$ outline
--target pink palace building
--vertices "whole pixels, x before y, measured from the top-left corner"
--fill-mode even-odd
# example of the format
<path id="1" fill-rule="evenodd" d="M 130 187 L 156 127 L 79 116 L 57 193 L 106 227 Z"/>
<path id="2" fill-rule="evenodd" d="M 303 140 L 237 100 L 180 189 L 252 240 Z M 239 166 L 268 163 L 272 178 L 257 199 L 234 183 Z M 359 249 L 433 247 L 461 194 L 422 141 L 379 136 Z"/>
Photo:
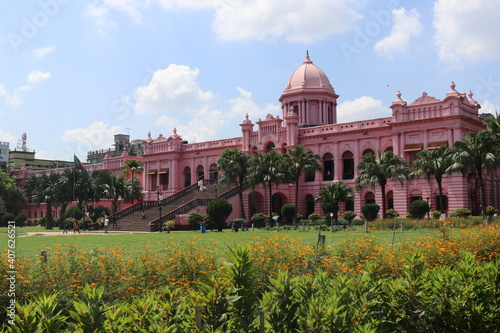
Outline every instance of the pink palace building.
<path id="1" fill-rule="evenodd" d="M 153 139 L 150 133 L 144 143 L 144 172 L 143 176 L 144 200 L 157 200 L 157 188 L 165 198 L 202 179 L 218 179 L 217 160 L 225 148 L 236 148 L 248 154 L 273 150 L 283 153 L 287 149 L 302 145 L 321 157 L 322 172 L 301 176 L 297 211 L 305 217 L 314 211 L 322 214 L 320 203 L 314 203 L 321 187 L 333 181 L 342 181 L 354 188 L 354 181 L 358 173 L 357 166 L 364 154 L 391 151 L 411 163 L 422 149 L 433 149 L 443 145 L 452 146 L 455 141 L 463 139 L 468 133 L 482 130 L 485 126 L 478 112 L 480 105 L 468 94 L 457 92 L 453 82 L 442 100 L 424 93 L 411 103 L 404 100 L 399 91 L 391 106 L 393 116 L 345 123 L 337 123 L 337 101 L 339 97 L 325 73 L 313 63 L 307 55 L 303 63 L 293 72 L 280 98 L 282 114 L 267 116 L 254 122 L 247 115 L 240 125 L 242 133 L 241 137 L 196 143 L 186 143 L 175 131 L 168 137 L 161 135 Z M 411 202 L 417 199 L 428 200 L 432 210 L 440 210 L 437 184 L 432 180 L 430 184 L 424 179 L 402 184 L 389 182 L 386 188 L 389 208 L 393 208 L 404 216 Z M 475 174 L 464 175 L 457 173 L 443 178 L 445 202 L 444 212 L 449 213 L 458 208 L 466 207 L 477 213 L 481 210 L 474 194 L 477 189 Z M 244 205 L 247 219 L 257 212 L 268 212 L 270 199 L 274 202 L 274 211 L 279 212 L 283 204 L 295 202 L 295 186 L 291 184 L 282 184 L 273 188 L 273 197 L 268 199 L 265 188 L 247 189 L 244 194 Z M 360 214 L 362 204 L 375 202 L 382 205 L 380 189 L 366 187 L 359 191 L 355 191 L 355 200 L 342 204 L 341 211 L 352 210 Z M 498 172 L 485 174 L 487 203 L 499 207 L 498 202 L 492 202 L 492 198 L 498 198 Z M 229 199 L 233 206 L 233 213 L 230 218 L 240 217 L 238 195 Z"/>

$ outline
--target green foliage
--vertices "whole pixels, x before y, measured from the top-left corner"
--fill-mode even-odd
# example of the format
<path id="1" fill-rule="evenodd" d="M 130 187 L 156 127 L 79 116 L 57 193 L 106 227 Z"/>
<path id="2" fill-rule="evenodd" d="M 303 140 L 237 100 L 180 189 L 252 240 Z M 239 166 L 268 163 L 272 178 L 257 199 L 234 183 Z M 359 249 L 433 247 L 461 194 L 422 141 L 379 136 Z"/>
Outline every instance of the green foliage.
<path id="1" fill-rule="evenodd" d="M 196 229 L 199 225 L 199 223 L 204 222 L 206 222 L 206 215 L 200 214 L 200 213 L 196 211 L 189 214 L 186 220 L 191 227 Z"/>
<path id="2" fill-rule="evenodd" d="M 110 209 L 108 207 L 102 206 L 90 206 L 89 209 L 89 216 L 94 222 L 97 221 L 98 218 L 111 215 L 110 213 Z"/>
<path id="3" fill-rule="evenodd" d="M 348 210 L 350 211 L 346 211 L 342 214 L 341 218 L 347 220 L 350 224 L 354 218 L 355 218 L 357 214 L 352 211 Z"/>
<path id="4" fill-rule="evenodd" d="M 430 209 L 428 202 L 424 200 L 415 200 L 410 204 L 409 209 L 409 213 L 412 218 L 416 219 L 420 219 L 424 217 Z"/>
<path id="5" fill-rule="evenodd" d="M 464 208 L 461 208 L 457 209 L 450 214 L 450 217 L 461 217 L 466 218 L 472 215 L 472 211 L 468 209 Z"/>
<path id="6" fill-rule="evenodd" d="M 64 218 L 74 218 L 77 220 L 78 220 L 82 219 L 83 215 L 81 209 L 76 206 L 72 206 L 67 209 L 65 213 Z"/>
<path id="7" fill-rule="evenodd" d="M 390 209 L 386 211 L 386 217 L 390 219 L 399 217 L 400 214 L 395 210 L 394 209 Z"/>
<path id="8" fill-rule="evenodd" d="M 251 218 L 251 220 L 253 223 L 260 224 L 264 223 L 265 219 L 268 218 L 268 215 L 261 213 L 255 213 Z"/>
<path id="9" fill-rule="evenodd" d="M 313 223 L 320 219 L 322 217 L 319 214 L 314 212 L 315 213 L 310 214 L 308 217 L 309 220 L 313 221 Z"/>
<path id="10" fill-rule="evenodd" d="M 15 221 L 15 216 L 11 213 L 4 213 L 2 217 L 2 226 L 5 227 L 7 226 L 9 221 Z"/>
<path id="11" fill-rule="evenodd" d="M 25 214 L 21 213 L 15 217 L 15 222 L 16 226 L 20 226 L 24 225 L 27 220 L 27 218 Z"/>
<path id="12" fill-rule="evenodd" d="M 379 209 L 380 211 L 380 206 L 374 203 L 370 203 L 372 204 L 365 204 L 361 207 L 362 213 L 364 217 L 367 221 L 372 221 L 376 219 L 378 215 Z"/>
<path id="13" fill-rule="evenodd" d="M 441 212 L 439 211 L 432 211 L 430 214 L 432 218 L 437 219 L 439 219 L 441 215 Z"/>
<path id="14" fill-rule="evenodd" d="M 281 211 L 282 215 L 286 218 L 287 223 L 292 223 L 297 211 L 296 207 L 292 204 L 285 204 L 284 206 L 283 204 Z"/>
<path id="15" fill-rule="evenodd" d="M 490 217 L 494 216 L 494 215 L 499 213 L 499 210 L 496 208 L 492 206 L 487 206 L 485 210 L 485 214 L 486 216 L 490 216 Z"/>
<path id="16" fill-rule="evenodd" d="M 207 209 L 207 214 L 214 222 L 220 232 L 224 227 L 225 222 L 231 213 L 233 209 L 231 204 L 225 199 L 221 197 L 219 197 L 209 202 Z"/>

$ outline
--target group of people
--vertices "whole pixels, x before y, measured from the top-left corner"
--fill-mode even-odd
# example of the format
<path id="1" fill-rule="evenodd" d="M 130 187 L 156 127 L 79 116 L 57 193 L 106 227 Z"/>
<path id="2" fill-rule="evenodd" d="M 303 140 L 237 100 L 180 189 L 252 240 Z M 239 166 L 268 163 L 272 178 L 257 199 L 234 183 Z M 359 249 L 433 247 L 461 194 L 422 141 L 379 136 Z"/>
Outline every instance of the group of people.
<path id="1" fill-rule="evenodd" d="M 106 216 L 103 221 L 104 233 L 107 234 L 109 233 L 109 224 L 111 218 L 112 224 L 112 228 L 114 229 L 118 229 L 116 218 L 112 216 L 110 217 Z M 67 234 L 69 229 L 69 223 L 65 218 L 62 222 L 62 224 L 63 234 Z M 73 223 L 73 231 L 75 235 L 77 231 L 79 235 L 80 233 L 80 227 L 78 221 L 75 220 Z"/>

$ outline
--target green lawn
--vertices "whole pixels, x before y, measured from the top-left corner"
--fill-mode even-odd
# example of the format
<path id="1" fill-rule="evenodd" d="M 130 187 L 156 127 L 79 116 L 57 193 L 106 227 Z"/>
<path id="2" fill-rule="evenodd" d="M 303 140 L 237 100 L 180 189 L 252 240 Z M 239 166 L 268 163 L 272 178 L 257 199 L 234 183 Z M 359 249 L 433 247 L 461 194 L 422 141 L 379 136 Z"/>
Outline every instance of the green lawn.
<path id="1" fill-rule="evenodd" d="M 145 252 L 161 250 L 170 244 L 184 244 L 212 248 L 217 248 L 223 251 L 229 246 L 233 246 L 237 244 L 249 244 L 253 239 L 288 238 L 298 242 L 303 246 L 315 247 L 318 239 L 318 231 L 312 228 L 304 232 L 297 230 L 273 230 L 255 229 L 254 231 L 234 232 L 227 230 L 220 232 L 207 231 L 204 235 L 198 231 L 174 231 L 170 233 L 131 233 L 110 230 L 110 234 L 105 235 L 103 231 L 92 231 L 87 234 L 73 234 L 72 230 L 67 234 L 63 235 L 60 229 L 48 230 L 41 227 L 24 227 L 16 229 L 16 245 L 15 250 L 17 258 L 37 256 L 43 249 L 49 251 L 59 246 L 75 246 L 81 249 L 90 249 L 107 248 L 118 249 L 125 254 L 138 254 Z M 322 231 L 321 234 L 326 236 L 325 245 L 334 247 L 340 243 L 348 242 L 352 239 L 365 236 L 363 227 L 357 227 L 347 231 L 341 230 L 336 232 Z M 398 228 L 394 235 L 394 243 L 408 242 L 420 237 L 435 236 L 439 233 L 435 230 L 423 229 L 412 230 L 401 232 Z M 378 243 L 392 243 L 393 232 L 389 230 L 382 231 L 370 231 L 369 234 L 376 236 Z M 0 228 L 0 248 L 7 249 L 7 228 Z M 32 236 L 26 236 L 29 232 Z"/>

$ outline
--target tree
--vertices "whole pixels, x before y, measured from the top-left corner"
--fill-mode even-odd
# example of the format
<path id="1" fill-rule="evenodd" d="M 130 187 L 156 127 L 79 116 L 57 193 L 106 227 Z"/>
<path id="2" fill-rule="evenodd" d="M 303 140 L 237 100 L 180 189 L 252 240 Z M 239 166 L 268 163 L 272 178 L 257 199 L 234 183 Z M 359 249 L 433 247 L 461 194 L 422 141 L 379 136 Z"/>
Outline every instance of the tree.
<path id="1" fill-rule="evenodd" d="M 422 150 L 417 154 L 417 158 L 412 165 L 412 170 L 409 175 L 410 179 L 418 178 L 422 176 L 430 183 L 432 177 L 435 179 L 438 186 L 440 205 L 442 210 L 444 206 L 444 201 L 442 185 L 442 179 L 445 174 L 452 163 L 451 157 L 452 155 L 452 150 L 444 145 L 436 149 L 432 150 Z"/>
<path id="2" fill-rule="evenodd" d="M 319 194 L 316 200 L 325 203 L 323 204 L 329 203 L 331 206 L 331 212 L 333 213 L 335 224 L 339 223 L 338 222 L 339 203 L 354 199 L 354 194 L 350 186 L 341 181 L 337 182 L 332 182 L 327 185 L 320 188 Z"/>
<path id="3" fill-rule="evenodd" d="M 290 176 L 292 180 L 295 184 L 295 207 L 298 207 L 298 202 L 299 180 L 300 176 L 304 173 L 314 172 L 323 170 L 319 162 L 320 156 L 315 154 L 310 150 L 304 151 L 304 145 L 299 145 L 294 149 L 288 149 L 288 153 L 290 166 L 289 165 Z"/>
<path id="4" fill-rule="evenodd" d="M 135 174 L 139 174 L 143 172 L 143 165 L 144 165 L 143 161 L 137 160 L 127 160 L 121 168 L 124 175 L 125 176 L 131 175 L 131 181 L 132 183 L 137 182 L 138 184 L 139 180 L 133 175 Z M 133 201 L 134 197 L 132 197 L 132 203 L 133 205 Z"/>
<path id="5" fill-rule="evenodd" d="M 452 155 L 452 163 L 447 170 L 448 174 L 457 171 L 467 175 L 471 170 L 476 174 L 478 181 L 478 186 L 481 192 L 482 214 L 484 215 L 486 207 L 486 193 L 484 183 L 483 170 L 493 170 L 498 164 L 499 160 L 494 137 L 487 131 L 482 131 L 477 133 L 471 132 L 462 140 L 454 143 Z"/>
<path id="6" fill-rule="evenodd" d="M 116 176 L 108 171 L 102 171 L 97 173 L 94 182 L 96 197 L 97 200 L 103 199 L 107 199 L 111 200 L 112 206 L 112 214 L 116 213 L 118 209 L 118 202 L 120 199 L 126 202 L 131 202 L 135 196 L 135 198 L 141 197 L 141 187 L 137 184 L 128 180 L 122 176 Z"/>
<path id="7" fill-rule="evenodd" d="M 262 183 L 266 188 L 267 186 L 269 202 L 269 216 L 272 216 L 273 209 L 272 190 L 272 186 L 280 184 L 289 179 L 289 175 L 287 167 L 287 162 L 284 156 L 279 154 L 275 151 L 271 151 L 265 154 L 257 153 L 250 160 L 250 164 L 247 179 L 252 188 Z"/>
<path id="8" fill-rule="evenodd" d="M 231 213 L 233 209 L 231 204 L 225 199 L 221 197 L 219 197 L 209 202 L 207 209 L 207 213 L 209 217 L 213 220 L 219 232 L 221 232 L 224 227 L 225 222 Z"/>
<path id="9" fill-rule="evenodd" d="M 223 171 L 223 175 L 219 181 L 222 183 L 233 184 L 236 186 L 238 193 L 240 202 L 241 218 L 246 220 L 243 198 L 243 192 L 246 185 L 246 179 L 248 172 L 249 163 L 250 157 L 239 150 L 235 148 L 229 148 L 224 150 L 217 162 L 218 168 L 219 170 Z"/>
<path id="10" fill-rule="evenodd" d="M 58 206 L 58 201 L 59 196 L 58 189 L 58 183 L 60 180 L 60 174 L 51 172 L 50 174 L 43 174 L 39 176 L 32 174 L 27 180 L 24 186 L 24 190 L 27 197 L 38 206 L 42 203 L 46 203 L 46 208 L 47 228 L 50 229 L 53 221 L 52 208 Z"/>
<path id="11" fill-rule="evenodd" d="M 6 211 L 12 212 L 17 215 L 20 212 L 22 205 L 25 201 L 22 193 L 17 186 L 15 177 L 11 176 L 4 171 L 0 171 L 0 197 L 3 201 L 5 206 Z"/>
<path id="12" fill-rule="evenodd" d="M 377 183 L 380 186 L 382 194 L 382 199 L 383 219 L 387 211 L 386 194 L 385 190 L 388 180 L 398 181 L 402 184 L 404 180 L 408 178 L 409 171 L 408 168 L 408 162 L 404 160 L 401 156 L 393 154 L 390 150 L 383 153 L 379 150 L 376 158 L 372 153 L 363 156 L 362 162 L 358 164 L 359 175 L 355 179 L 356 188 L 361 189 L 363 185 L 368 185 L 374 189 Z"/>

